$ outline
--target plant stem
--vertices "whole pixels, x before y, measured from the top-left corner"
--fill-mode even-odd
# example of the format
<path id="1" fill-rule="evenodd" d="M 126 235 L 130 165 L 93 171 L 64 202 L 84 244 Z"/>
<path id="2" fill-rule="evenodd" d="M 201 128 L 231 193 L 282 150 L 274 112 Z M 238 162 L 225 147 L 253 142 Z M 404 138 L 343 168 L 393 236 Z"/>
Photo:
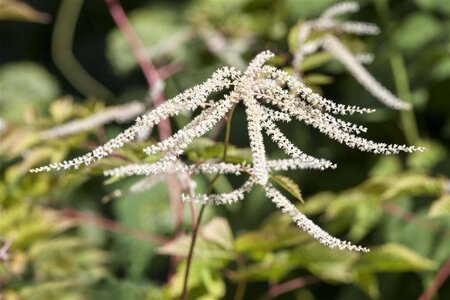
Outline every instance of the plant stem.
<path id="1" fill-rule="evenodd" d="M 300 277 L 281 283 L 270 288 L 270 290 L 260 299 L 263 300 L 268 300 L 273 299 L 281 295 L 286 293 L 315 283 L 319 281 L 319 279 L 313 276 L 303 276 L 305 277 Z"/>
<path id="2" fill-rule="evenodd" d="M 398 96 L 403 100 L 411 103 L 412 97 L 405 63 L 403 57 L 396 47 L 393 45 L 391 33 L 393 30 L 392 25 L 390 21 L 388 0 L 379 0 L 375 2 L 381 19 L 384 24 L 386 34 L 388 39 L 389 49 L 389 58 L 391 67 Z M 401 126 L 407 143 L 411 145 L 415 144 L 420 138 L 416 120 L 413 110 L 401 110 L 400 113 Z"/>
<path id="3" fill-rule="evenodd" d="M 450 276 L 450 258 L 441 268 L 438 272 L 436 276 L 429 287 L 419 296 L 418 300 L 431 300 L 437 293 L 440 288 Z"/>
<path id="4" fill-rule="evenodd" d="M 149 97 L 155 106 L 162 104 L 165 100 L 164 91 L 164 82 L 158 70 L 156 69 L 151 60 L 138 36 L 131 25 L 127 16 L 123 8 L 118 0 L 104 0 L 114 21 L 117 26 L 126 40 L 142 71 L 149 87 Z M 183 208 L 182 204 L 179 200 L 180 188 L 178 182 L 174 176 L 168 176 L 167 181 L 169 188 L 169 194 L 171 209 L 173 217 L 175 231 L 178 231 L 182 227 Z M 160 140 L 164 140 L 172 135 L 172 130 L 170 122 L 168 119 L 162 119 L 158 125 L 158 131 Z"/>
<path id="5" fill-rule="evenodd" d="M 68 208 L 61 211 L 61 217 L 66 220 L 68 219 L 73 222 L 77 224 L 92 224 L 98 227 L 108 231 L 118 233 L 122 233 L 132 237 L 136 239 L 148 242 L 157 245 L 167 243 L 168 239 L 163 236 L 161 236 L 148 232 L 136 229 L 126 227 L 119 223 L 112 220 L 94 215 L 83 213 L 71 208 Z"/>
<path id="6" fill-rule="evenodd" d="M 51 43 L 51 53 L 55 64 L 68 81 L 79 91 L 86 96 L 97 96 L 103 99 L 108 99 L 114 96 L 112 92 L 105 87 L 89 74 L 80 64 L 76 59 L 72 51 L 75 31 L 78 18 L 84 1 L 82 0 L 66 0 L 61 2 L 58 11 L 53 28 Z"/>
<path id="7" fill-rule="evenodd" d="M 182 300 L 186 300 L 188 295 L 187 289 L 189 277 L 190 268 L 192 263 L 193 254 L 196 241 L 200 226 L 201 221 L 204 211 L 206 207 L 206 204 L 202 204 L 198 215 L 197 220 L 193 229 L 191 242 L 187 258 L 186 267 L 183 285 L 182 294 L 180 298 Z M 226 127 L 223 155 L 222 160 L 225 161 L 227 156 L 228 144 L 229 144 L 231 128 L 231 122 L 236 105 L 234 105 L 229 112 Z M 210 194 L 213 190 L 215 181 L 219 178 L 220 174 L 216 174 L 209 184 L 206 194 Z"/>
<path id="8" fill-rule="evenodd" d="M 239 280 L 238 283 L 234 297 L 234 300 L 240 300 L 244 299 L 247 283 L 246 279 L 244 278 L 243 278 Z M 241 255 L 237 254 L 236 257 L 237 264 L 238 266 L 238 270 L 245 270 L 245 263 L 244 259 Z"/>

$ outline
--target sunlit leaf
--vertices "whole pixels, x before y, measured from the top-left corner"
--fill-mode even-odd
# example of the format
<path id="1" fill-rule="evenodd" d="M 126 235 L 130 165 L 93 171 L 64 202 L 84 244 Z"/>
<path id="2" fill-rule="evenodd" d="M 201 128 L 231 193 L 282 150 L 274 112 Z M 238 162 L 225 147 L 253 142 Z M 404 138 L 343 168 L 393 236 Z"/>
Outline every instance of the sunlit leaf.
<path id="1" fill-rule="evenodd" d="M 48 14 L 38 11 L 24 1 L 10 0 L 2 0 L 0 3 L 0 20 L 7 20 L 22 21 L 43 23 L 47 23 L 50 21 L 50 17 Z"/>
<path id="2" fill-rule="evenodd" d="M 432 203 L 430 208 L 428 214 L 431 217 L 441 217 L 450 216 L 450 194 L 444 194 Z"/>
<path id="3" fill-rule="evenodd" d="M 42 66 L 32 62 L 17 62 L 3 65 L 0 69 L 0 110 L 3 112 L 2 117 L 9 119 L 21 119 L 26 109 L 30 107 L 39 108 L 45 107 L 48 103 L 59 95 L 60 91 L 58 83 L 52 75 Z"/>
<path id="4" fill-rule="evenodd" d="M 271 175 L 271 178 L 279 185 L 285 190 L 287 191 L 298 200 L 302 202 L 304 202 L 303 198 L 301 194 L 301 191 L 297 184 L 290 178 L 286 176 L 280 175 Z"/>
<path id="5" fill-rule="evenodd" d="M 410 271 L 433 270 L 436 266 L 434 262 L 426 258 L 421 256 L 408 248 L 399 244 L 392 244 L 386 244 L 372 249 L 368 254 L 362 255 L 356 266 L 358 268 L 373 270 L 377 272 L 403 272 Z"/>

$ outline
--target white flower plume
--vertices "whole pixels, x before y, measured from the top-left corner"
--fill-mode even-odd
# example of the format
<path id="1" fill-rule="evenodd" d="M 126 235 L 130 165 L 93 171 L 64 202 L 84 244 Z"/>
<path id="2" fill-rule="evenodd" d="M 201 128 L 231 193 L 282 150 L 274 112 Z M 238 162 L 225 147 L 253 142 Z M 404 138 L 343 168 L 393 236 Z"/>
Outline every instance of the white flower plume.
<path id="1" fill-rule="evenodd" d="M 294 54 L 293 65 L 297 71 L 301 71 L 301 64 L 306 57 L 322 49 L 323 49 L 340 62 L 363 87 L 376 98 L 385 105 L 394 109 L 411 109 L 411 104 L 401 100 L 384 87 L 363 67 L 362 63 L 370 63 L 373 59 L 373 55 L 364 53 L 354 54 L 336 37 L 343 33 L 358 35 L 375 35 L 379 33 L 379 29 L 375 24 L 363 22 L 347 21 L 341 21 L 334 18 L 340 15 L 355 12 L 359 10 L 359 4 L 355 2 L 343 2 L 332 6 L 323 12 L 318 19 L 309 21 L 302 23 L 297 37 L 299 46 Z M 326 33 L 317 38 L 311 33 L 321 32 Z"/>
<path id="2" fill-rule="evenodd" d="M 146 169 L 148 174 L 154 173 L 161 169 L 166 170 L 185 150 L 194 138 L 202 136 L 216 125 L 229 112 L 233 105 L 243 102 L 247 116 L 249 137 L 256 179 L 259 184 L 264 185 L 267 181 L 266 154 L 263 139 L 263 132 L 267 133 L 289 157 L 317 164 L 318 168 L 333 167 L 333 163 L 304 154 L 284 136 L 275 123 L 277 121 L 291 122 L 291 117 L 312 126 L 332 138 L 350 147 L 381 154 L 395 154 L 401 152 L 422 151 L 421 147 L 377 143 L 358 136 L 367 129 L 334 117 L 340 114 L 369 113 L 374 110 L 337 104 L 320 96 L 286 72 L 263 64 L 274 54 L 266 51 L 256 56 L 244 73 L 232 68 L 224 68 L 217 71 L 204 83 L 191 88 L 136 119 L 135 124 L 105 144 L 82 156 L 70 160 L 52 164 L 31 170 L 33 172 L 77 168 L 82 165 L 88 165 L 111 154 L 115 150 L 134 140 L 139 133 L 155 126 L 162 119 L 177 115 L 184 110 L 193 110 L 207 106 L 204 110 L 187 125 L 169 138 L 146 148 L 144 152 L 151 154 L 160 152 L 164 153 L 163 158 Z M 221 100 L 211 102 L 208 98 L 211 94 L 225 89 L 231 89 Z"/>
<path id="3" fill-rule="evenodd" d="M 273 55 L 270 51 L 265 51 L 256 56 L 243 73 L 232 68 L 224 68 L 217 71 L 207 81 L 184 92 L 136 119 L 135 124 L 108 142 L 89 153 L 71 160 L 51 164 L 31 170 L 33 172 L 78 168 L 82 165 L 89 165 L 96 161 L 108 156 L 115 150 L 134 140 L 139 133 L 150 129 L 164 119 L 178 114 L 182 111 L 202 109 L 200 113 L 184 127 L 167 139 L 143 149 L 148 154 L 162 153 L 162 158 L 153 163 L 141 163 L 131 164 L 104 171 L 106 176 L 126 176 L 139 175 L 152 176 L 172 174 L 185 174 L 189 175 L 203 173 L 235 174 L 246 173 L 250 175 L 247 181 L 239 188 L 229 193 L 208 195 L 184 195 L 183 200 L 204 203 L 229 204 L 243 199 L 245 194 L 256 184 L 263 187 L 267 195 L 283 211 L 291 216 L 298 226 L 327 246 L 366 252 L 365 248 L 354 246 L 330 236 L 299 212 L 288 200 L 272 187 L 268 181 L 271 172 L 293 169 L 315 169 L 322 170 L 336 167 L 332 162 L 306 154 L 290 141 L 277 126 L 276 122 L 290 122 L 294 119 L 314 127 L 327 136 L 352 148 L 382 154 L 396 154 L 400 152 L 423 151 L 421 147 L 380 143 L 368 140 L 359 136 L 367 128 L 338 119 L 337 115 L 350 115 L 356 113 L 370 113 L 374 110 L 335 103 L 318 95 L 305 85 L 289 74 L 276 68 L 264 65 Z M 247 119 L 252 161 L 249 165 L 220 162 L 209 162 L 187 165 L 178 159 L 194 139 L 203 135 L 210 130 L 229 113 L 232 108 L 240 102 L 244 105 Z M 264 145 L 263 134 L 267 134 L 290 158 L 274 160 L 268 159 Z M 218 101 L 209 100 L 210 94 L 221 91 L 226 94 Z M 156 182 L 150 179 L 133 188 L 139 190 Z"/>

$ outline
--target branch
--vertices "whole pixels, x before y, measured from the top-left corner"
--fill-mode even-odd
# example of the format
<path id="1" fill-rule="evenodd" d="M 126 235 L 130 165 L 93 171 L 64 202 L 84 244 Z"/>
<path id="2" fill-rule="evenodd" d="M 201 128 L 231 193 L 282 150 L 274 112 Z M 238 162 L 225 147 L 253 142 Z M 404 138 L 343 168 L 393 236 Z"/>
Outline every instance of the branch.
<path id="1" fill-rule="evenodd" d="M 303 277 L 299 277 L 282 283 L 274 286 L 270 288 L 268 292 L 260 299 L 263 300 L 268 300 L 273 299 L 281 295 L 294 290 L 299 289 L 308 285 L 313 284 L 319 281 L 319 279 L 313 276 L 305 276 Z"/>
<path id="2" fill-rule="evenodd" d="M 74 209 L 65 209 L 61 211 L 61 215 L 63 218 L 67 218 L 79 224 L 84 224 L 89 223 L 97 226 L 103 229 L 111 232 L 120 233 L 124 233 L 131 236 L 136 239 L 149 242 L 155 244 L 165 244 L 169 240 L 165 237 L 154 234 L 141 230 L 128 228 L 117 222 L 101 217 L 93 215 L 86 214 L 78 211 Z"/>
<path id="3" fill-rule="evenodd" d="M 441 268 L 438 272 L 436 276 L 433 280 L 429 287 L 419 296 L 418 300 L 431 300 L 436 294 L 440 288 L 445 282 L 450 275 L 450 258 Z"/>
<path id="4" fill-rule="evenodd" d="M 0 249 L 0 261 L 4 260 L 7 252 L 11 245 L 13 241 L 12 239 L 7 239 L 9 240 L 5 240 L 4 244 Z"/>
<path id="5" fill-rule="evenodd" d="M 76 59 L 72 51 L 73 46 L 73 42 L 77 21 L 83 4 L 83 0 L 78 0 L 74 1 L 70 0 L 65 0 L 60 4 L 53 29 L 51 43 L 51 53 L 55 64 L 68 81 L 79 91 L 86 95 L 95 95 L 107 99 L 113 97 L 113 93 L 110 91 L 89 74 L 80 64 Z"/>
<path id="6" fill-rule="evenodd" d="M 130 48 L 134 55 L 145 77 L 151 92 L 152 100 L 155 106 L 157 106 L 163 103 L 165 99 L 163 93 L 164 83 L 160 75 L 147 54 L 144 46 L 133 29 L 127 17 L 123 8 L 117 0 L 105 0 L 111 15 L 114 21 L 128 43 Z M 169 120 L 162 120 L 158 128 L 161 141 L 162 140 L 170 136 L 172 131 Z"/>
<path id="7" fill-rule="evenodd" d="M 159 72 L 154 66 L 143 45 L 130 23 L 123 8 L 117 0 L 105 0 L 106 3 L 112 17 L 117 26 L 127 41 L 146 79 L 149 89 L 150 97 L 155 106 L 161 105 L 165 100 L 164 93 L 164 82 Z M 167 180 L 169 188 L 169 194 L 172 213 L 174 220 L 174 226 L 176 230 L 180 228 L 182 221 L 183 207 L 178 198 L 180 193 L 180 189 L 176 179 L 172 176 L 168 176 Z M 164 140 L 172 135 L 172 128 L 168 119 L 162 119 L 158 125 L 158 129 L 160 140 Z"/>

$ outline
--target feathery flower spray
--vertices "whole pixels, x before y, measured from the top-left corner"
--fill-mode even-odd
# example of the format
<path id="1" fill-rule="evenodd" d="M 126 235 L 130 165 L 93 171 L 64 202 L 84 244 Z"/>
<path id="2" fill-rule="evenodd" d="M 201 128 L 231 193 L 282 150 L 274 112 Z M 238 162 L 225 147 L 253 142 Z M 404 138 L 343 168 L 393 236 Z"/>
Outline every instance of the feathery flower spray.
<path id="1" fill-rule="evenodd" d="M 275 122 L 290 122 L 294 119 L 312 126 L 329 137 L 352 148 L 380 154 L 396 154 L 402 152 L 424 151 L 422 147 L 379 143 L 358 136 L 367 129 L 335 117 L 341 115 L 371 113 L 372 109 L 337 104 L 315 93 L 296 78 L 283 71 L 265 64 L 273 55 L 270 51 L 264 51 L 255 57 L 244 72 L 226 67 L 218 70 L 205 82 L 189 89 L 136 119 L 136 123 L 105 144 L 82 156 L 66 161 L 55 163 L 30 170 L 34 173 L 55 170 L 76 169 L 83 165 L 87 166 L 107 156 L 137 138 L 139 133 L 150 129 L 163 119 L 175 116 L 184 111 L 202 110 L 191 122 L 167 139 L 145 148 L 145 153 L 150 154 L 163 153 L 162 158 L 151 164 L 131 164 L 104 171 L 105 176 L 126 176 L 139 175 L 152 176 L 164 174 L 184 174 L 189 175 L 202 173 L 235 174 L 248 174 L 248 179 L 241 187 L 229 193 L 208 195 L 196 194 L 182 195 L 183 200 L 201 203 L 230 204 L 244 199 L 245 194 L 255 185 L 261 185 L 267 196 L 277 207 L 290 216 L 299 227 L 323 244 L 332 248 L 345 249 L 356 251 L 368 251 L 366 248 L 354 245 L 331 236 L 298 211 L 294 205 L 268 182 L 270 173 L 276 171 L 304 169 L 314 169 L 323 170 L 337 167 L 332 162 L 306 154 L 287 139 Z M 180 161 L 179 157 L 194 139 L 205 134 L 224 118 L 234 105 L 242 102 L 244 106 L 248 125 L 252 164 L 233 164 L 217 161 L 212 161 L 188 165 Z M 263 136 L 264 132 L 290 157 L 286 159 L 272 160 L 268 159 L 264 145 Z M 222 99 L 215 101 L 210 99 L 211 93 L 227 90 Z M 150 180 L 147 184 L 151 185 L 155 181 Z M 137 190 L 142 189 L 142 185 L 138 185 Z"/>

